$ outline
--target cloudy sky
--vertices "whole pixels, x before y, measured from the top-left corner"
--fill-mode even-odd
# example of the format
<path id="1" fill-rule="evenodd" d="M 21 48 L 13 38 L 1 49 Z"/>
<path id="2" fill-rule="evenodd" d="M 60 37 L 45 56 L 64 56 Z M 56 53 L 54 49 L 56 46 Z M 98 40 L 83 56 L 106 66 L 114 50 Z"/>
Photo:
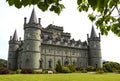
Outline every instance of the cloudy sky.
<path id="1" fill-rule="evenodd" d="M 59 25 L 57 26 L 62 26 L 64 27 L 64 31 L 67 32 L 71 33 L 72 38 L 76 39 L 74 40 L 78 40 L 80 39 L 82 41 L 87 40 L 87 35 L 85 34 L 89 33 L 90 35 L 92 25 L 91 21 L 87 18 L 87 13 L 83 12 L 82 13 L 78 12 L 76 2 L 73 0 L 69 0 L 69 2 L 63 0 L 64 5 L 65 3 L 66 8 L 59 16 L 56 14 L 48 11 L 44 12 L 43 12 L 36 7 L 35 8 L 36 14 L 38 18 L 41 18 L 41 23 L 44 28 L 50 24 Z M 14 7 L 10 7 L 6 2 L 6 0 L 0 0 L 0 35 L 0 58 L 7 59 L 8 55 L 8 42 L 11 34 L 12 36 L 16 28 L 19 37 L 22 37 L 23 40 L 23 29 L 24 17 L 27 17 L 27 21 L 29 21 L 29 18 L 31 14 L 33 7 L 34 6 L 29 6 L 25 8 L 17 9 L 13 6 Z M 120 37 L 115 36 L 114 34 L 110 32 L 108 36 L 102 36 L 101 39 L 101 43 L 102 59 L 110 61 L 115 61 L 120 63 Z M 97 33 L 99 33 L 99 30 L 96 29 L 96 26 L 94 26 L 96 30 Z"/>

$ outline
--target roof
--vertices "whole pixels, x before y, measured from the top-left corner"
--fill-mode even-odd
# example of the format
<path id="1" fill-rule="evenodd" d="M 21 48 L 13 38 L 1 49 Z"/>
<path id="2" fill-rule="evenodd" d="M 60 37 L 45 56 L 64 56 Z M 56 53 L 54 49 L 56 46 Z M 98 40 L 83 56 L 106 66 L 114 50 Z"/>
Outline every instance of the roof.
<path id="1" fill-rule="evenodd" d="M 35 23 L 37 23 L 37 19 L 36 14 L 34 8 L 33 9 L 31 15 L 29 22 L 30 24 Z"/>
<path id="2" fill-rule="evenodd" d="M 91 34 L 90 38 L 94 38 L 98 36 L 97 35 L 93 26 L 92 25 Z"/>
<path id="3" fill-rule="evenodd" d="M 13 37 L 13 41 L 18 41 L 17 31 L 15 30 Z"/>

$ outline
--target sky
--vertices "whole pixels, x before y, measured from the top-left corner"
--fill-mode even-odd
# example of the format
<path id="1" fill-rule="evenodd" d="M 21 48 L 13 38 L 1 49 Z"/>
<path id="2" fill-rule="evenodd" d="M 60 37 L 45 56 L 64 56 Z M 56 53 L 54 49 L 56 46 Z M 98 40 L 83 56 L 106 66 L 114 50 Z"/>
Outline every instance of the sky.
<path id="1" fill-rule="evenodd" d="M 63 0 L 64 5 L 65 3 L 66 10 L 65 8 L 59 16 L 58 15 L 54 13 L 49 11 L 43 12 L 40 10 L 35 6 L 34 5 L 36 13 L 37 17 L 37 18 L 41 18 L 41 21 L 42 27 L 46 27 L 50 24 L 53 24 L 59 26 L 63 26 L 64 28 L 64 32 L 68 32 L 71 33 L 71 38 L 75 38 L 73 39 L 78 40 L 84 41 L 87 40 L 87 34 L 90 34 L 92 26 L 92 22 L 88 19 L 87 15 L 88 14 L 84 12 L 80 12 L 77 10 L 77 6 L 75 1 L 73 0 L 69 0 L 69 2 L 65 0 Z M 12 7 L 7 4 L 9 3 L 6 3 L 6 0 L 0 0 L 0 35 L 0 58 L 5 59 L 9 58 L 8 57 L 8 42 L 10 38 L 10 36 L 12 36 L 16 28 L 18 36 L 19 37 L 21 37 L 23 41 L 24 30 L 23 29 L 24 17 L 27 17 L 27 21 L 28 23 L 33 7 L 34 6 L 28 6 L 24 8 L 18 9 L 13 6 Z M 118 62 L 120 63 L 120 37 L 118 37 L 111 32 L 110 32 L 108 36 L 101 36 L 101 45 L 102 59 L 107 61 L 111 61 Z M 96 31 L 96 33 L 97 33 L 101 32 L 96 28 L 95 24 L 94 27 Z"/>

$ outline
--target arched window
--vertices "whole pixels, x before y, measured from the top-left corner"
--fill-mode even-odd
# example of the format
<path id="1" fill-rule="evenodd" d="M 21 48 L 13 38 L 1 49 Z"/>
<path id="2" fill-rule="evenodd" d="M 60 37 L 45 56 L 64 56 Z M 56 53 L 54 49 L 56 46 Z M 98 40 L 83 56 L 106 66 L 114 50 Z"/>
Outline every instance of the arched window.
<path id="1" fill-rule="evenodd" d="M 60 58 L 57 62 L 57 64 L 61 64 Z"/>
<path id="2" fill-rule="evenodd" d="M 66 66 L 70 63 L 69 62 L 67 59 L 64 63 L 65 67 Z"/>
<path id="3" fill-rule="evenodd" d="M 99 67 L 97 66 L 99 65 L 95 64 L 95 68 Z"/>
<path id="4" fill-rule="evenodd" d="M 48 62 L 49 66 L 49 68 L 52 68 L 52 62 L 51 58 Z"/>
<path id="5" fill-rule="evenodd" d="M 43 59 L 41 59 L 40 62 L 40 69 L 44 68 L 43 67 Z"/>
<path id="6" fill-rule="evenodd" d="M 73 62 L 74 67 L 76 64 L 75 59 Z"/>

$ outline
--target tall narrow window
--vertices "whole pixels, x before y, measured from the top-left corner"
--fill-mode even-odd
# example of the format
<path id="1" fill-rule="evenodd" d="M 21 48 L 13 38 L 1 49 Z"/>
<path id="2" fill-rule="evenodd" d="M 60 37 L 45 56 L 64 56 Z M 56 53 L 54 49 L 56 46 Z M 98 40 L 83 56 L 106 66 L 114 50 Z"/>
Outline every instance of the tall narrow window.
<path id="1" fill-rule="evenodd" d="M 44 62 L 40 61 L 40 69 L 44 68 L 43 67 L 43 63 Z"/>
<path id="2" fill-rule="evenodd" d="M 51 60 L 47 61 L 49 62 L 49 68 L 52 68 L 52 61 Z"/>
<path id="3" fill-rule="evenodd" d="M 73 63 L 74 67 L 76 64 L 74 60 Z"/>
<path id="4" fill-rule="evenodd" d="M 95 68 L 99 67 L 97 66 L 99 65 L 95 64 Z"/>

